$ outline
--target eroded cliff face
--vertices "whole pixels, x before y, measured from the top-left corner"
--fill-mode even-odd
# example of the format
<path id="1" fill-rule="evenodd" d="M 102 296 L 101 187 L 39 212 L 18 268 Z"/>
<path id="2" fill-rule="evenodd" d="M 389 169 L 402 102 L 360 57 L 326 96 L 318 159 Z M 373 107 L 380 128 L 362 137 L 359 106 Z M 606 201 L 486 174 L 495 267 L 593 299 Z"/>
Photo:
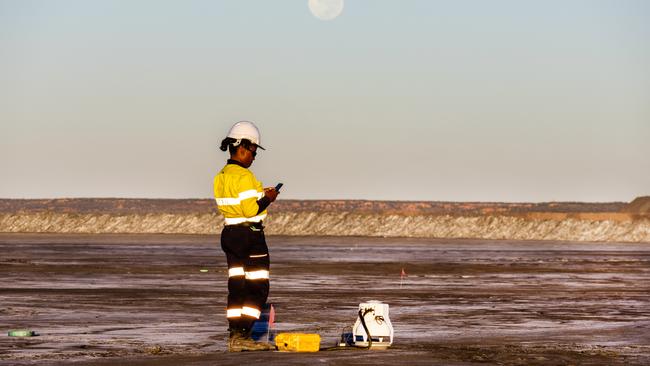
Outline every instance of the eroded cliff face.
<path id="1" fill-rule="evenodd" d="M 539 214 L 501 215 L 497 214 L 464 216 L 444 214 L 414 214 L 339 212 L 319 212 L 300 211 L 271 213 L 265 223 L 267 235 L 310 235 L 457 238 L 536 240 L 598 241 L 619 242 L 650 242 L 650 217 L 624 214 Z M 153 233 L 218 234 L 223 226 L 223 218 L 215 212 L 201 213 L 106 213 L 30 212 L 0 213 L 0 232 L 95 233 Z"/>

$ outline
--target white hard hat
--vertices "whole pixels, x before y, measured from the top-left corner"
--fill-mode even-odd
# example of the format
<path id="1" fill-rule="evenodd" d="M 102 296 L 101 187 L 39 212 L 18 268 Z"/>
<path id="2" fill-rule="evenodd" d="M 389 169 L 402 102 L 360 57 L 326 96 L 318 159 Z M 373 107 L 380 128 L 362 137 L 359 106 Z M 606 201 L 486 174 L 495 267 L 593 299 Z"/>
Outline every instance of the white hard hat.
<path id="1" fill-rule="evenodd" d="M 260 148 L 264 150 L 264 149 L 260 144 L 261 140 L 259 131 L 255 124 L 251 122 L 247 121 L 241 121 L 234 124 L 231 128 L 227 136 L 227 137 L 236 139 L 238 141 L 233 145 L 236 146 L 241 143 L 241 139 L 247 139 Z"/>

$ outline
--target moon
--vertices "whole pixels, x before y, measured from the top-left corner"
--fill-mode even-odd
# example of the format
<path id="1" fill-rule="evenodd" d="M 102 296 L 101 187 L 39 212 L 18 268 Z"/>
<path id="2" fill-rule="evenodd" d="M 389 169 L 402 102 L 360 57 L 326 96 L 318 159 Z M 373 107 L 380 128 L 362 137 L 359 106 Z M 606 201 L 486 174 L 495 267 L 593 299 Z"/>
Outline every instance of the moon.
<path id="1" fill-rule="evenodd" d="M 342 12 L 344 5 L 344 0 L 309 0 L 308 5 L 311 12 L 314 16 L 322 20 L 326 21 L 331 20 L 339 16 Z"/>

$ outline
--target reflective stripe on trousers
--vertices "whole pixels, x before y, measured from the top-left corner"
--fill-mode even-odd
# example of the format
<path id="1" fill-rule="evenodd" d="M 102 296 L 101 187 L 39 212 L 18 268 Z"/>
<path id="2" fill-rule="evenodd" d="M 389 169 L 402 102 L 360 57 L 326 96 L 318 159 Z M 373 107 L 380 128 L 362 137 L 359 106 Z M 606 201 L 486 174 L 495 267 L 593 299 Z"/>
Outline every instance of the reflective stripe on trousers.
<path id="1" fill-rule="evenodd" d="M 257 319 L 259 319 L 261 315 L 261 310 L 255 307 L 251 306 L 244 306 L 240 308 L 231 308 L 227 309 L 227 318 L 232 319 L 241 317 L 242 315 L 251 317 Z"/>
<path id="2" fill-rule="evenodd" d="M 229 321 L 230 329 L 250 329 L 252 319 L 259 319 L 263 307 L 267 300 L 269 289 L 269 268 L 270 260 L 263 230 L 255 231 L 250 227 L 244 226 L 225 226 L 222 232 L 221 239 L 221 245 L 228 263 L 228 301 L 226 311 L 226 315 Z"/>
<path id="3" fill-rule="evenodd" d="M 247 217 L 224 218 L 224 221 L 225 225 L 234 225 L 241 224 L 247 222 L 253 223 L 257 223 L 261 222 L 266 218 L 267 214 L 263 214 L 255 216 L 246 218 Z"/>
<path id="4" fill-rule="evenodd" d="M 233 267 L 228 270 L 229 277 L 233 277 L 244 276 L 246 280 L 255 280 L 264 279 L 268 280 L 270 278 L 270 274 L 268 270 L 245 271 L 243 267 Z"/>

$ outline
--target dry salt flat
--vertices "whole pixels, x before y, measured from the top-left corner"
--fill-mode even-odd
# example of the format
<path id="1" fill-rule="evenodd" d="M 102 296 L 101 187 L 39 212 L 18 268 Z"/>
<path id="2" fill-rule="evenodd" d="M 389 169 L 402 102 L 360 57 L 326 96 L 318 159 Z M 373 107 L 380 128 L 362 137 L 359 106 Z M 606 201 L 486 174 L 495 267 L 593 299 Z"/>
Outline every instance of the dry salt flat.
<path id="1" fill-rule="evenodd" d="M 650 244 L 630 243 L 343 237 L 302 237 L 270 236 L 272 288 L 270 298 L 277 310 L 276 331 L 318 332 L 322 337 L 322 346 L 334 345 L 342 329 L 354 322 L 358 303 L 375 299 L 390 304 L 390 317 L 395 329 L 395 345 L 386 351 L 345 351 L 304 354 L 274 352 L 235 354 L 226 353 L 224 312 L 226 287 L 226 265 L 216 235 L 178 235 L 0 234 L 0 364 L 12 365 L 59 364 L 203 365 L 263 362 L 272 365 L 309 364 L 514 365 L 642 365 L 650 363 Z M 24 338 L 8 337 L 6 330 L 25 327 L 41 333 L 38 337 Z M 400 278 L 402 268 L 408 276 Z"/>

